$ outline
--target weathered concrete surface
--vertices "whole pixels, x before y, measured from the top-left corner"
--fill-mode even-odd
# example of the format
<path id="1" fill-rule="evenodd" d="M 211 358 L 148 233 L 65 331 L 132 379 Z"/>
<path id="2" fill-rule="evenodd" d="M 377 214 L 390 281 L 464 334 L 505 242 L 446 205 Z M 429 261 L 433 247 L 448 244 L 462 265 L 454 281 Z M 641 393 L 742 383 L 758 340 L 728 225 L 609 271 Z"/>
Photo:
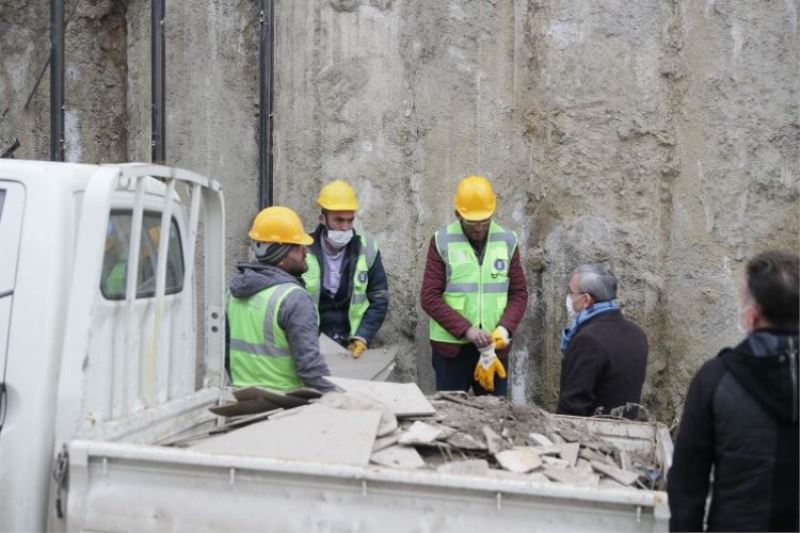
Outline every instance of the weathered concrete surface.
<path id="1" fill-rule="evenodd" d="M 192 1 L 167 2 L 164 30 L 166 42 L 166 128 L 167 134 L 166 147 L 167 163 L 189 169 L 218 180 L 223 184 L 226 203 L 227 248 L 229 273 L 233 271 L 233 264 L 247 254 L 246 232 L 258 206 L 257 96 L 258 76 L 258 5 L 246 0 L 220 2 Z M 149 161 L 151 148 L 150 79 L 150 0 L 129 0 L 128 5 L 128 55 L 130 59 L 127 96 L 131 134 L 128 149 L 132 159 Z"/>
<path id="2" fill-rule="evenodd" d="M 361 226 L 380 239 L 392 291 L 392 307 L 383 335 L 415 338 L 419 353 L 405 362 L 423 386 L 432 384 L 425 318 L 416 301 L 430 234 L 452 218 L 452 193 L 459 178 L 475 171 L 493 178 L 501 204 L 497 220 L 518 232 L 531 294 L 528 314 L 516 338 L 513 398 L 554 406 L 560 369 L 558 334 L 565 321 L 564 289 L 569 271 L 583 261 L 607 261 L 618 274 L 626 313 L 645 328 L 652 346 L 644 401 L 665 419 L 674 416 L 693 370 L 722 346 L 735 341 L 735 286 L 747 256 L 767 247 L 798 248 L 798 49 L 797 14 L 795 2 L 709 2 L 703 3 L 522 1 L 374 2 L 333 0 L 310 4 L 280 2 L 277 9 L 276 92 L 276 171 L 279 177 L 278 199 L 300 210 L 309 221 L 317 214 L 312 200 L 322 181 L 339 177 L 352 181 L 362 198 Z"/>
<path id="3" fill-rule="evenodd" d="M 124 98 L 125 90 L 125 23 L 123 7 L 118 3 L 108 0 L 69 5 L 64 17 L 68 20 L 65 32 L 65 157 L 66 161 L 103 162 L 126 160 L 126 114 Z M 15 135 L 22 143 L 14 155 L 19 158 L 49 159 L 49 67 L 45 73 L 26 111 L 24 105 L 49 57 L 49 3 L 40 2 L 21 7 L 20 2 L 4 2 L 0 3 L 0 93 L 0 116 L 9 110 L 0 124 L 0 145 L 5 146 Z"/>
<path id="4" fill-rule="evenodd" d="M 392 305 L 381 339 L 416 343 L 401 363 L 400 373 L 429 388 L 432 383 L 426 320 L 418 305 L 420 278 L 431 233 L 452 219 L 452 193 L 461 176 L 482 172 L 495 182 L 500 204 L 497 220 L 518 233 L 531 296 L 527 315 L 515 338 L 512 398 L 554 407 L 560 369 L 558 334 L 565 321 L 564 289 L 568 272 L 582 261 L 608 261 L 618 274 L 626 313 L 645 328 L 652 346 L 644 402 L 668 422 L 675 415 L 695 367 L 737 339 L 735 289 L 746 258 L 765 248 L 800 248 L 800 143 L 798 6 L 796 0 L 710 0 L 705 2 L 521 0 L 447 0 L 442 2 L 375 0 L 276 1 L 274 186 L 277 201 L 299 210 L 311 230 L 318 212 L 314 199 L 324 181 L 341 177 L 356 186 L 362 205 L 358 225 L 379 239 L 390 282 Z M 246 253 L 246 230 L 257 208 L 257 2 L 167 2 L 167 161 L 212 176 L 225 184 L 229 266 Z M 146 0 L 120 2 L 83 0 L 67 32 L 67 157 L 87 161 L 150 160 L 150 3 Z M 20 109 L 47 55 L 48 4 L 0 1 L 0 113 L 10 108 L 0 126 L 0 146 L 14 134 L 23 141 L 20 157 L 48 158 L 49 86 L 47 74 L 27 111 Z"/>

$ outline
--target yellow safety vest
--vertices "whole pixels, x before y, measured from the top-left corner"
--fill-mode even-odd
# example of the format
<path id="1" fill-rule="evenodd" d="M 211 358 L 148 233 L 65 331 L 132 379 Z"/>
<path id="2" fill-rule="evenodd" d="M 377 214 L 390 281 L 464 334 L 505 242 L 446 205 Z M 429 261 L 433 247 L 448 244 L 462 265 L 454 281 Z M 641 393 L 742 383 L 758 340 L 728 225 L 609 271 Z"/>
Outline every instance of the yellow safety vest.
<path id="1" fill-rule="evenodd" d="M 369 306 L 367 295 L 368 280 L 369 270 L 376 260 L 378 249 L 376 242 L 364 235 L 358 235 L 360 242 L 359 254 L 353 274 L 352 285 L 352 291 L 348 313 L 351 337 L 356 335 L 359 326 Z M 319 300 L 321 288 L 321 270 L 318 258 L 313 254 L 308 254 L 306 258 L 309 269 L 302 276 L 307 290 L 318 306 Z M 324 247 L 324 242 L 319 244 Z"/>
<path id="2" fill-rule="evenodd" d="M 491 332 L 496 328 L 507 304 L 508 296 L 510 262 L 517 245 L 516 233 L 504 229 L 493 221 L 490 225 L 482 263 L 479 264 L 476 254 L 462 230 L 460 222 L 456 221 L 435 234 L 435 243 L 439 254 L 446 266 L 446 287 L 443 296 L 444 302 L 468 320 L 472 325 Z M 462 344 L 468 343 L 466 339 L 456 338 L 434 320 L 430 320 L 430 339 L 435 341 Z"/>

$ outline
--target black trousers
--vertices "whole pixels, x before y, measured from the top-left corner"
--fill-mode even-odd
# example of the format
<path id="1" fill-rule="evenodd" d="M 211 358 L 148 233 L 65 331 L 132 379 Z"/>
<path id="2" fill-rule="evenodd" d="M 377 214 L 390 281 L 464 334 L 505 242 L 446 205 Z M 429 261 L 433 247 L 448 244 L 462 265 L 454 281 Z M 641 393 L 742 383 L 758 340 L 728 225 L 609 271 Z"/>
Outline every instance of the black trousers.
<path id="1" fill-rule="evenodd" d="M 490 394 L 502 397 L 507 396 L 508 378 L 501 378 L 495 374 L 494 383 L 495 387 L 493 392 L 486 391 L 479 383 L 474 380 L 474 371 L 480 356 L 478 349 L 472 343 L 463 345 L 457 357 L 446 357 L 432 348 L 432 363 L 435 373 L 437 391 L 468 391 L 471 387 L 475 395 L 485 395 Z M 508 365 L 508 357 L 500 359 L 509 377 L 510 371 Z"/>

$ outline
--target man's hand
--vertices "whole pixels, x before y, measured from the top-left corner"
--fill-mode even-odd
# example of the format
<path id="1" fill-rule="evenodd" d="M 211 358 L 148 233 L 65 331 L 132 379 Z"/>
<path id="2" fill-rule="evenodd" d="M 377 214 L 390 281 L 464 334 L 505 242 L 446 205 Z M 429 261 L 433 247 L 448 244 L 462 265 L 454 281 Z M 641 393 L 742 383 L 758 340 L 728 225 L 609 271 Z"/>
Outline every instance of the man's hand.
<path id="1" fill-rule="evenodd" d="M 475 327 L 471 327 L 466 331 L 465 337 L 478 348 L 484 348 L 488 346 L 492 343 L 491 337 L 487 331 Z"/>
<path id="2" fill-rule="evenodd" d="M 509 345 L 510 341 L 510 336 L 508 330 L 502 326 L 498 326 L 492 333 L 491 338 L 495 348 L 499 350 L 503 350 Z"/>
<path id="3" fill-rule="evenodd" d="M 348 346 L 348 349 L 354 359 L 360 358 L 363 353 L 367 348 L 367 344 L 363 339 L 357 338 L 352 338 Z"/>

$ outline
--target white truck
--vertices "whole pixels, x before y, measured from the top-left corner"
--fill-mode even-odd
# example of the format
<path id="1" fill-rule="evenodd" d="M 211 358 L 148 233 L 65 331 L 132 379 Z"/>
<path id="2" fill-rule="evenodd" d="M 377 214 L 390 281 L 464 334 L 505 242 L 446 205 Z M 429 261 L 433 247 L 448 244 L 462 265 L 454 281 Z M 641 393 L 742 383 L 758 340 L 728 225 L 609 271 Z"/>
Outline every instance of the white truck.
<path id="1" fill-rule="evenodd" d="M 162 445 L 219 423 L 207 408 L 219 403 L 223 394 L 225 258 L 224 206 L 219 183 L 188 171 L 144 164 L 92 165 L 0 160 L 0 531 L 57 530 L 295 530 L 299 531 L 580 530 L 646 531 L 667 530 L 668 510 L 664 492 L 627 489 L 587 488 L 372 466 L 364 467 L 213 454 Z M 637 449 L 654 448 L 668 464 L 671 446 L 667 432 L 649 424 L 596 421 L 597 428 L 621 444 Z"/>

